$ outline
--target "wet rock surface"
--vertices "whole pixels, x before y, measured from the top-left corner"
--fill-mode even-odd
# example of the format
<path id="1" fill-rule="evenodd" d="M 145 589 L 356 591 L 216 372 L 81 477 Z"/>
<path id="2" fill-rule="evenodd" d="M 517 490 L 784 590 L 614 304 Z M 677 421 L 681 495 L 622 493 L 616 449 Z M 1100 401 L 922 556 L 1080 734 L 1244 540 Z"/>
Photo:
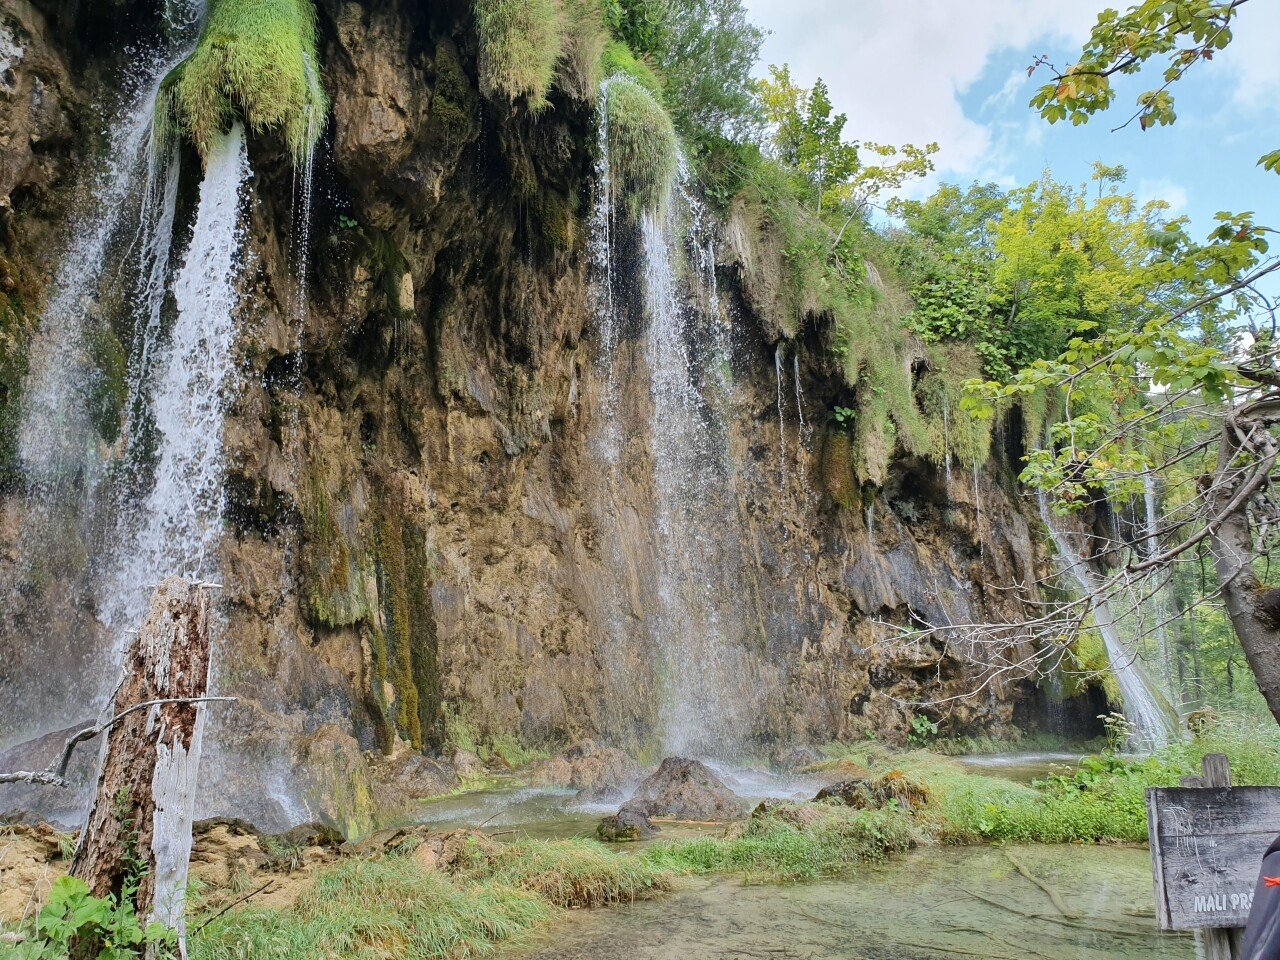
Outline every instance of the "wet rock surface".
<path id="1" fill-rule="evenodd" d="M 602 819 L 597 829 L 597 836 L 601 841 L 610 843 L 627 842 L 650 838 L 659 830 L 645 815 L 637 810 L 624 807 L 618 813 Z"/>
<path id="2" fill-rule="evenodd" d="M 741 818 L 747 814 L 747 803 L 731 791 L 707 765 L 697 760 L 669 756 L 663 760 L 657 771 L 642 781 L 620 811 L 638 814 L 649 819 L 670 819 L 686 821 L 727 821 Z"/>
<path id="3" fill-rule="evenodd" d="M 530 784 L 537 786 L 565 786 L 583 791 L 582 799 L 603 799 L 621 792 L 622 787 L 638 778 L 639 768 L 629 755 L 616 748 L 604 746 L 589 741 L 569 748 L 551 759 L 536 764 L 528 773 Z"/>

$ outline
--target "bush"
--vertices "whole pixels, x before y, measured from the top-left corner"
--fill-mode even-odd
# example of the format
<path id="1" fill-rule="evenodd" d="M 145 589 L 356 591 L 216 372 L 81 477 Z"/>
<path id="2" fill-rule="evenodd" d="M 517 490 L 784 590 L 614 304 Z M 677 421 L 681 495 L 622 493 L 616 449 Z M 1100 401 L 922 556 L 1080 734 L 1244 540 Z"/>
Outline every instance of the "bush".
<path id="1" fill-rule="evenodd" d="M 63 960 L 75 950 L 75 955 L 110 957 L 114 960 L 141 957 L 149 951 L 157 958 L 170 958 L 176 938 L 172 931 L 160 924 L 141 925 L 130 897 L 137 891 L 131 882 L 119 902 L 115 897 L 100 898 L 92 896 L 86 884 L 78 878 L 63 875 L 53 882 L 48 899 L 31 928 L 17 933 L 22 939 L 9 947 L 5 955 L 13 960 Z"/>
<path id="2" fill-rule="evenodd" d="M 328 105 L 317 67 L 315 12 L 311 0 L 212 0 L 205 28 L 193 53 L 167 76 L 161 86 L 161 102 L 157 111 L 159 140 L 164 141 L 174 129 L 188 137 L 205 156 L 216 137 L 227 130 L 239 114 L 253 131 L 281 131 L 296 159 L 302 157 L 315 143 L 322 132 Z"/>
<path id="3" fill-rule="evenodd" d="M 614 187 L 633 214 L 658 208 L 665 200 L 676 172 L 679 160 L 679 147 L 671 119 L 652 93 L 630 76 L 618 73 L 607 80 L 602 108 L 605 112 L 608 126 L 610 171 Z"/>

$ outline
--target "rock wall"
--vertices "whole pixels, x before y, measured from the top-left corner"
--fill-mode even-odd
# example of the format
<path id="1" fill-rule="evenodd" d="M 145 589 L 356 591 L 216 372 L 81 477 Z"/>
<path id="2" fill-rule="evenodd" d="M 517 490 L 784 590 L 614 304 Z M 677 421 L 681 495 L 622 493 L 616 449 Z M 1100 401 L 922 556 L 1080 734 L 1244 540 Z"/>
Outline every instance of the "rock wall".
<path id="1" fill-rule="evenodd" d="M 317 158 L 306 311 L 296 298 L 295 174 L 269 137 L 250 144 L 255 174 L 239 382 L 225 429 L 230 457 L 218 687 L 243 699 L 219 714 L 206 742 L 219 742 L 210 773 L 223 786 L 205 814 L 240 814 L 268 825 L 322 815 L 358 832 L 379 811 L 447 784 L 449 771 L 422 758 L 465 740 L 553 745 L 593 738 L 643 752 L 662 738 L 652 627 L 665 602 L 658 571 L 653 452 L 643 427 L 654 417 L 637 303 L 611 366 L 601 363 L 586 236 L 594 138 L 591 104 L 559 93 L 540 116 L 484 100 L 476 85 L 476 41 L 466 3 L 319 1 L 325 83 L 333 99 L 332 122 Z M 900 642 L 887 625 L 1017 616 L 1020 595 L 1008 586 L 1033 582 L 1037 550 L 1003 455 L 974 478 L 919 461 L 895 461 L 889 483 L 865 497 L 854 481 L 846 438 L 827 422 L 827 410 L 848 398 L 825 354 L 817 316 L 787 350 L 800 358 L 780 391 L 775 372 L 776 323 L 744 294 L 732 245 L 720 243 L 716 271 L 733 337 L 732 385 L 719 418 L 731 471 L 719 504 L 736 587 L 737 680 L 758 699 L 741 738 L 754 747 L 861 735 L 905 737 L 917 701 L 941 701 L 974 688 L 971 671 L 930 644 Z M 954 730 L 1006 724 L 1026 688 L 1013 682 L 927 710 Z M 20 132 L 46 115 L 31 107 L 24 116 L 10 97 L 0 124 L 17 133 L 0 151 L 0 174 L 33 162 Z M 26 91 L 46 72 L 65 85 L 68 74 L 46 36 L 10 71 Z M 67 175 L 42 175 L 48 198 L 26 202 L 53 224 Z M 60 163 L 69 168 L 88 131 L 67 113 Z M 35 9 L 13 0 L 2 16 L 34 23 Z M 600 451 L 610 429 L 622 439 L 622 454 L 613 462 Z"/>

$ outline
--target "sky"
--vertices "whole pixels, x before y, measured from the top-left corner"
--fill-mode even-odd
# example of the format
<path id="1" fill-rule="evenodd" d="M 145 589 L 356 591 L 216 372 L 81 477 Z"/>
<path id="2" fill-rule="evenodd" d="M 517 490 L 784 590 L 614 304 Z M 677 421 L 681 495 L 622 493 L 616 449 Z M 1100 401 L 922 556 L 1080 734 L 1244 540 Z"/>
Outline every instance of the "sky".
<path id="1" fill-rule="evenodd" d="M 1137 93 L 1160 85 L 1161 64 L 1136 78 L 1125 78 L 1114 108 L 1084 126 L 1050 125 L 1027 105 L 1038 84 L 1050 79 L 1043 71 L 1028 79 L 1027 68 L 1039 54 L 1062 66 L 1073 61 L 1104 0 L 745 0 L 755 22 L 770 32 L 762 49 L 762 64 L 790 64 L 795 82 L 808 87 L 819 75 L 828 83 L 836 109 L 848 114 L 847 138 L 892 143 L 940 144 L 931 183 L 913 189 L 917 194 L 940 182 L 995 181 L 1007 187 L 1029 182 L 1048 169 L 1056 179 L 1078 183 L 1087 181 L 1094 161 L 1127 167 L 1127 188 L 1143 200 L 1165 199 L 1175 213 L 1191 217 L 1194 236 L 1206 236 L 1218 210 L 1256 211 L 1259 222 L 1280 227 L 1280 177 L 1255 166 L 1258 157 L 1280 145 L 1280 0 L 1252 0 L 1239 10 L 1234 43 L 1212 62 L 1197 64 L 1174 88 L 1179 119 L 1174 125 L 1141 132 L 1136 124 L 1111 133 L 1134 112 Z"/>

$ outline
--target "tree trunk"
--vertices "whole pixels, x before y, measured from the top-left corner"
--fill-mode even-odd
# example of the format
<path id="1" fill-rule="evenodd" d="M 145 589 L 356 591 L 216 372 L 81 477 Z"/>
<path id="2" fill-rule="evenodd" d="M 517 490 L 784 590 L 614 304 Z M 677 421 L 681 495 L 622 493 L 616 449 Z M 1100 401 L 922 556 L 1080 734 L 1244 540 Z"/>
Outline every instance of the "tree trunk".
<path id="1" fill-rule="evenodd" d="M 1269 398 L 1243 407 L 1224 421 L 1215 478 L 1207 497 L 1213 518 L 1220 521 L 1211 535 L 1211 547 L 1227 613 L 1272 716 L 1280 723 L 1280 623 L 1276 618 L 1275 592 L 1264 591 L 1254 570 L 1255 550 L 1248 512 L 1249 497 L 1240 502 L 1237 493 L 1255 477 L 1268 478 L 1275 466 L 1278 452 L 1270 432 L 1256 433 L 1261 449 L 1245 449 L 1241 439 L 1274 421 L 1280 408 L 1280 400 Z M 1255 461 L 1251 468 L 1241 468 L 1236 459 L 1243 454 Z"/>
<path id="2" fill-rule="evenodd" d="M 72 861 L 71 874 L 84 880 L 95 896 L 132 897 L 140 920 L 159 922 L 183 935 L 183 910 L 205 707 L 204 703 L 161 703 L 133 712 L 110 729 L 105 739 L 95 799 Z M 114 705 L 115 715 L 152 700 L 203 698 L 207 693 L 210 659 L 208 598 L 201 587 L 173 576 L 158 584 L 147 616 L 128 651 Z"/>

